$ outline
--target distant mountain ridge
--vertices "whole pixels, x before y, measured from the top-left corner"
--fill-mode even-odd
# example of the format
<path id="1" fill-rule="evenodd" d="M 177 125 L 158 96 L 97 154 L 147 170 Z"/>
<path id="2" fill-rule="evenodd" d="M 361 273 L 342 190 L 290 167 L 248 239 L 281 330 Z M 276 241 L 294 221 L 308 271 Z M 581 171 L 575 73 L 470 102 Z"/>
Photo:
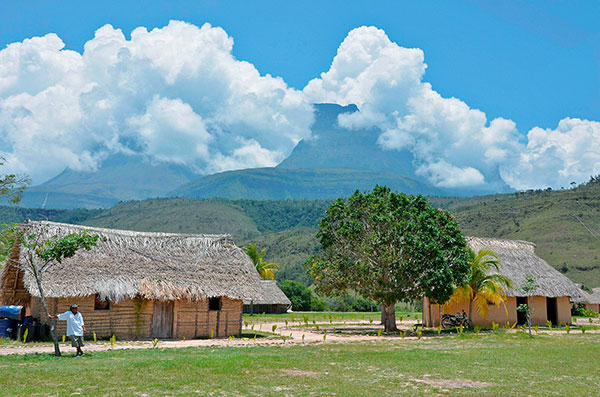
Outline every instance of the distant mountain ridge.
<path id="1" fill-rule="evenodd" d="M 179 186 L 188 182 L 197 176 L 192 170 L 180 165 L 163 163 L 153 163 L 140 155 L 128 155 L 120 154 L 111 156 L 105 160 L 99 169 L 94 172 L 83 172 L 67 169 L 55 177 L 39 185 L 28 188 L 23 198 L 22 205 L 28 207 L 41 207 L 44 203 L 46 208 L 108 208 L 123 200 L 137 200 L 164 196 L 170 191 Z"/>
<path id="2" fill-rule="evenodd" d="M 439 195 L 443 194 L 441 190 L 419 180 L 396 174 L 369 170 L 339 169 L 296 169 L 274 168 L 259 168 L 226 172 L 202 177 L 168 193 L 169 197 L 212 198 L 266 200 L 274 200 L 303 199 L 307 200 L 320 199 L 331 199 L 350 195 L 357 189 L 361 190 L 372 189 L 376 184 L 385 185 L 393 189 L 411 194 Z"/>
<path id="3" fill-rule="evenodd" d="M 300 141 L 288 157 L 276 167 L 236 170 L 198 177 L 189 167 L 168 163 L 155 163 L 140 155 L 111 155 L 95 172 L 79 172 L 68 169 L 48 181 L 27 190 L 21 205 L 28 207 L 63 208 L 108 208 L 120 201 L 162 197 L 214 198 L 271 200 L 290 199 L 332 199 L 351 194 L 357 189 L 370 189 L 376 184 L 381 184 L 402 192 L 435 196 L 470 196 L 515 191 L 505 184 L 498 172 L 486 176 L 487 183 L 483 186 L 470 188 L 442 188 L 434 186 L 416 173 L 413 154 L 408 151 L 386 150 L 377 143 L 381 132 L 378 128 L 350 129 L 339 126 L 338 115 L 359 111 L 355 105 L 342 106 L 335 104 L 315 104 L 315 117 L 311 138 Z"/>
<path id="4" fill-rule="evenodd" d="M 357 130 L 350 130 L 340 127 L 338 123 L 338 115 L 355 112 L 359 109 L 354 105 L 342 106 L 334 104 L 315 104 L 315 121 L 312 127 L 312 138 L 300 141 L 289 156 L 276 167 L 290 169 L 294 168 L 343 169 L 349 169 L 379 171 L 397 174 L 416 179 L 412 163 L 413 157 L 409 151 L 398 151 L 382 150 L 377 143 L 380 131 L 376 128 Z"/>

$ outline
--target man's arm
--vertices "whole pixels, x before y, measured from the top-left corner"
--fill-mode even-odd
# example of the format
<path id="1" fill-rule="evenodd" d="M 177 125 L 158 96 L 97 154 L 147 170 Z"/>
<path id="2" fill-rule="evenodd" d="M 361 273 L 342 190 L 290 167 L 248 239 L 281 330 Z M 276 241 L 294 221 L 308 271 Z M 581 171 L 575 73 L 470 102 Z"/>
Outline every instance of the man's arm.
<path id="1" fill-rule="evenodd" d="M 51 319 L 66 320 L 67 320 L 67 316 L 68 312 L 64 312 L 66 313 L 62 313 L 57 316 L 55 315 L 51 315 L 47 316 Z"/>

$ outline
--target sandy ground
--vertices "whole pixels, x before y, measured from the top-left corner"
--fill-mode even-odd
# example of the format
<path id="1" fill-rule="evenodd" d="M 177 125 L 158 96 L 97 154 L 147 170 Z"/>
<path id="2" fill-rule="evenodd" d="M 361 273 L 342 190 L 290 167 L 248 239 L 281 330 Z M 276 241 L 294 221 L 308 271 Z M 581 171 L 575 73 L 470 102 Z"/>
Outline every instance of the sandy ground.
<path id="1" fill-rule="evenodd" d="M 363 335 L 357 334 L 363 332 L 376 333 L 382 326 L 366 321 L 349 321 L 345 324 L 318 323 L 320 328 L 318 331 L 313 328 L 304 329 L 290 323 L 287 327 L 284 322 L 269 322 L 254 324 L 254 329 L 270 332 L 276 324 L 275 333 L 286 338 L 266 338 L 248 339 L 244 338 L 222 339 L 165 340 L 160 340 L 156 348 L 176 348 L 209 346 L 236 347 L 270 345 L 288 345 L 322 343 L 342 343 L 362 341 L 370 341 L 392 339 L 401 339 L 398 335 L 391 336 Z M 152 341 L 118 341 L 114 346 L 104 340 L 96 343 L 88 342 L 84 348 L 84 352 L 91 352 L 124 349 L 149 349 L 154 347 Z M 9 342 L 4 346 L 0 344 L 0 356 L 12 354 L 29 354 L 50 353 L 54 351 L 52 344 L 48 343 L 35 343 L 23 345 L 17 345 Z M 65 355 L 74 354 L 75 349 L 68 343 L 61 344 L 61 350 Z M 409 321 L 397 322 L 400 329 L 413 329 L 415 320 Z M 592 325 L 586 320 L 579 319 L 576 325 Z M 552 331 L 553 334 L 562 334 L 566 331 Z M 586 332 L 593 333 L 600 333 L 589 328 Z M 416 336 L 406 336 L 406 339 L 416 339 Z M 250 330 L 251 326 L 243 326 L 244 330 Z M 580 333 L 580 330 L 572 330 L 571 333 Z M 337 328 L 333 334 L 333 327 Z M 351 332 L 345 335 L 344 332 Z M 594 324 L 598 324 L 597 319 Z"/>

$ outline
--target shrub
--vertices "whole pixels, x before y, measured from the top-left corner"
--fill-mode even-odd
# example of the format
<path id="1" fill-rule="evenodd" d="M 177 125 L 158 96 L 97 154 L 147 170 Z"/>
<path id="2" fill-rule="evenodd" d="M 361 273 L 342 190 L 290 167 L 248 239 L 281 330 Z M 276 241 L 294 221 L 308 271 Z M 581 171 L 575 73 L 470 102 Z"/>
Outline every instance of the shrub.
<path id="1" fill-rule="evenodd" d="M 573 305 L 571 311 L 573 316 L 592 317 L 598 317 L 599 315 L 600 314 L 592 310 L 585 308 L 583 304 L 580 303 L 576 305 Z"/>
<path id="2" fill-rule="evenodd" d="M 326 302 L 329 306 L 329 309 L 333 311 L 346 312 L 350 312 L 354 311 L 359 312 L 374 312 L 379 310 L 379 305 L 372 301 L 361 297 L 356 297 L 349 294 L 345 294 L 343 295 L 337 296 L 329 298 L 325 298 Z"/>
<path id="3" fill-rule="evenodd" d="M 292 310 L 299 311 L 307 311 L 311 310 L 311 304 L 312 292 L 305 286 L 299 282 L 290 280 L 285 281 L 281 282 L 280 288 L 292 303 Z"/>
<path id="4" fill-rule="evenodd" d="M 324 311 L 329 310 L 329 306 L 327 302 L 322 298 L 312 293 L 311 297 L 310 310 L 313 311 Z"/>

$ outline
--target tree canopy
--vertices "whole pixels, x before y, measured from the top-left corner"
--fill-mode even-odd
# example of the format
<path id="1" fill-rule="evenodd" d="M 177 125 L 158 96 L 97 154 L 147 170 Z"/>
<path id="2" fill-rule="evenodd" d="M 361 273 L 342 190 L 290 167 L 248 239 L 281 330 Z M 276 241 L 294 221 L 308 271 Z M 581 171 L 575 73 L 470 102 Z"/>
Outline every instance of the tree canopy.
<path id="1" fill-rule="evenodd" d="M 505 288 L 509 288 L 513 285 L 511 279 L 499 273 L 499 265 L 500 261 L 499 257 L 495 252 L 485 249 L 480 250 L 476 253 L 471 249 L 469 249 L 470 263 L 471 267 L 469 275 L 466 283 L 457 287 L 450 299 L 450 302 L 458 303 L 469 302 L 469 318 L 472 322 L 472 314 L 473 304 L 482 318 L 487 316 L 489 303 L 499 306 L 505 302 L 506 298 Z"/>
<path id="2" fill-rule="evenodd" d="M 469 255 L 464 237 L 456 221 L 449 213 L 432 207 L 424 197 L 392 192 L 388 187 L 377 186 L 371 191 L 362 192 L 357 191 L 348 199 L 341 198 L 332 203 L 321 221 L 317 235 L 322 251 L 307 261 L 308 272 L 315 282 L 316 290 L 327 295 L 342 293 L 347 290 L 352 290 L 382 305 L 386 314 L 385 330 L 396 330 L 394 306 L 397 302 L 417 299 L 425 295 L 438 302 L 446 302 L 452 294 L 455 286 L 464 284 L 469 271 Z"/>
<path id="3" fill-rule="evenodd" d="M 275 271 L 279 270 L 279 266 L 274 263 L 268 263 L 263 259 L 266 254 L 266 250 L 259 250 L 256 244 L 248 244 L 244 249 L 244 250 L 251 260 L 259 274 L 263 279 L 269 279 L 273 280 L 275 275 Z"/>
<path id="4" fill-rule="evenodd" d="M 23 193 L 26 187 L 30 182 L 29 178 L 27 176 L 15 174 L 0 174 L 0 197 L 6 197 L 10 203 L 16 203 L 20 202 Z M 4 158 L 0 158 L 0 167 L 4 165 Z"/>

